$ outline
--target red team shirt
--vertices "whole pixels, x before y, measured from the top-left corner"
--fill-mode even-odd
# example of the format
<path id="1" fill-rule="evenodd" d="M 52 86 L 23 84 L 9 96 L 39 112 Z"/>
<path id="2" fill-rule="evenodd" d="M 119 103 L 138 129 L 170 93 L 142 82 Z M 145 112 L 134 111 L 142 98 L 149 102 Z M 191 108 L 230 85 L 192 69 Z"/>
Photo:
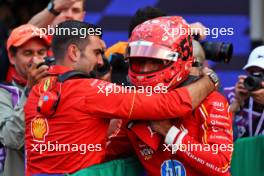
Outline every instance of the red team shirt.
<path id="1" fill-rule="evenodd" d="M 191 99 L 186 88 L 181 88 L 168 93 L 150 96 L 140 93 L 111 93 L 107 96 L 103 93 L 99 93 L 99 87 L 112 86 L 114 84 L 95 79 L 73 79 L 65 81 L 61 86 L 60 97 L 60 102 L 55 114 L 51 117 L 45 117 L 37 112 L 37 105 L 41 94 L 52 89 L 55 80 L 49 77 L 43 80 L 32 89 L 25 106 L 26 136 L 26 175 L 30 175 L 40 173 L 72 173 L 95 164 L 104 163 L 105 157 L 106 136 L 110 118 L 116 118 L 136 120 L 144 119 L 148 120 L 178 117 L 184 117 L 192 111 Z M 70 69 L 60 66 L 55 66 L 50 68 L 50 74 L 55 75 L 62 74 Z M 42 148 L 42 153 L 39 152 Z M 85 151 L 82 149 L 86 147 Z"/>
<path id="2" fill-rule="evenodd" d="M 194 176 L 209 175 L 207 176 L 217 175 L 226 176 L 230 175 L 229 169 L 233 147 L 232 126 L 232 120 L 227 101 L 222 95 L 217 92 L 212 92 L 203 102 L 188 118 L 178 118 L 173 121 L 174 125 L 183 131 L 189 131 L 182 139 L 182 144 L 200 144 L 205 147 L 205 150 L 191 150 L 186 149 L 184 152 L 179 150 L 174 154 L 172 154 L 172 146 L 162 143 L 156 151 L 142 140 L 147 139 L 144 137 L 154 132 L 150 132 L 143 135 L 138 136 L 131 130 L 126 130 L 137 155 L 147 172 L 149 176 L 171 176 L 175 175 L 188 176 Z M 216 146 L 218 143 L 218 153 L 216 153 Z M 174 138 L 174 143 L 180 135 L 179 135 Z M 211 149 L 207 147 L 211 145 Z"/>

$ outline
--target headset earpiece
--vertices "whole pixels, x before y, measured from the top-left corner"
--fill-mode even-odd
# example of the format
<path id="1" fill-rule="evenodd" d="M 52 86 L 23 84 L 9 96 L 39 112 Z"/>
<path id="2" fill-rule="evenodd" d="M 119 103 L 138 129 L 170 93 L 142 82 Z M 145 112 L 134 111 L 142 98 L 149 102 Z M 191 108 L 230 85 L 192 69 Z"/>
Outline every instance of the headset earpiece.
<path id="1" fill-rule="evenodd" d="M 50 116 L 54 114 L 58 105 L 60 96 L 60 93 L 58 92 L 54 92 L 46 91 L 48 92 L 44 92 L 40 97 L 38 102 L 37 111 L 41 114 L 45 116 Z"/>
<path id="2" fill-rule="evenodd" d="M 55 113 L 60 100 L 61 88 L 62 84 L 66 81 L 70 79 L 77 78 L 94 78 L 95 76 L 93 73 L 89 74 L 83 73 L 85 72 L 75 71 L 70 71 L 60 75 L 59 75 L 57 79 L 55 84 L 56 87 L 52 89 L 41 94 L 39 99 L 37 107 L 37 111 L 41 114 L 47 117 L 49 117 L 53 115 Z M 59 88 L 58 86 L 57 84 L 59 84 Z"/>

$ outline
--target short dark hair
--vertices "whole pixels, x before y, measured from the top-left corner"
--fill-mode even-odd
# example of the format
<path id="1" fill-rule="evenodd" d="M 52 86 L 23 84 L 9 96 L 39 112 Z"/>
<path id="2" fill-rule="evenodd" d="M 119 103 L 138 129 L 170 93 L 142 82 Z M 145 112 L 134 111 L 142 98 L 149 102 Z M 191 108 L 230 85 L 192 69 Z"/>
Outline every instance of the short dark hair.
<path id="1" fill-rule="evenodd" d="M 136 13 L 132 18 L 129 25 L 129 37 L 130 37 L 134 28 L 138 25 L 148 20 L 163 16 L 166 16 L 166 13 L 157 8 L 149 6 L 146 6 L 148 7 L 138 9 L 136 12 Z"/>
<path id="2" fill-rule="evenodd" d="M 98 27 L 98 26 L 91 24 L 79 21 L 73 20 L 68 20 L 70 21 L 65 21 L 57 25 L 55 31 L 55 34 L 53 35 L 51 47 L 55 59 L 63 59 L 68 48 L 70 44 L 74 44 L 81 50 L 83 50 L 89 43 L 89 34 L 88 36 L 87 32 L 85 36 L 78 32 L 73 33 L 73 31 L 80 31 L 84 28 L 88 32 L 92 27 L 95 31 Z M 69 32 L 67 34 L 60 32 L 62 31 L 66 31 L 66 28 Z M 97 36 L 100 37 L 102 36 Z"/>

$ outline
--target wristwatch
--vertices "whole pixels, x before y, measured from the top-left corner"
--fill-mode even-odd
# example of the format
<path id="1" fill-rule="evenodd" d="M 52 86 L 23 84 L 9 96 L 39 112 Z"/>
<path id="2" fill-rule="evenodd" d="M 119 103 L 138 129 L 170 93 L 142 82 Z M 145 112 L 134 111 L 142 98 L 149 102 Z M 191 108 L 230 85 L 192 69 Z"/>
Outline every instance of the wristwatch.
<path id="1" fill-rule="evenodd" d="M 216 88 L 218 87 L 219 83 L 219 78 L 215 72 L 211 72 L 207 74 L 208 76 L 214 84 Z"/>
<path id="2" fill-rule="evenodd" d="M 54 2 L 52 1 L 50 1 L 47 7 L 47 10 L 55 16 L 57 16 L 61 13 L 57 11 L 54 9 Z"/>

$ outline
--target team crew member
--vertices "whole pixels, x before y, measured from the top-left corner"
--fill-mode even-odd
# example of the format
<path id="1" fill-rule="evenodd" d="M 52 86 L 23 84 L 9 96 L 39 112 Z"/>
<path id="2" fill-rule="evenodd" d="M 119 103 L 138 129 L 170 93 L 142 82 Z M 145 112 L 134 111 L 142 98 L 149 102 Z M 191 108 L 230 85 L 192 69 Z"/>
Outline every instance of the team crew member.
<path id="1" fill-rule="evenodd" d="M 50 1 L 47 7 L 37 14 L 30 19 L 29 23 L 42 28 L 46 28 L 47 29 L 42 32 L 47 32 L 49 36 L 49 39 L 52 40 L 52 36 L 55 31 L 58 24 L 65 21 L 70 20 L 84 21 L 86 10 L 85 8 L 86 0 L 53 0 L 51 1 Z M 99 79 L 105 80 L 106 81 L 110 81 L 111 79 L 111 67 L 110 63 L 108 66 L 107 60 L 104 60 L 104 62 L 99 62 L 97 68 L 98 68 L 97 77 Z M 93 25 L 93 30 L 100 32 L 101 28 L 98 26 Z M 100 72 L 104 66 L 110 67 L 107 71 L 103 72 L 104 73 Z M 102 40 L 101 42 L 104 48 L 105 51 L 106 49 L 106 45 L 104 41 Z M 53 55 L 52 52 L 48 52 L 49 56 Z"/>
<path id="2" fill-rule="evenodd" d="M 144 121 L 130 122 L 129 125 L 128 135 L 130 139 L 138 157 L 146 170 L 149 176 L 184 175 L 196 176 L 205 175 L 230 175 L 229 168 L 231 159 L 232 147 L 232 124 L 231 115 L 228 109 L 228 104 L 226 99 L 219 93 L 214 91 L 190 114 L 181 118 L 173 119 L 170 121 L 164 121 L 152 122 L 152 127 L 155 131 L 152 131 L 148 122 Z M 181 35 L 174 33 L 170 34 L 169 32 L 180 30 L 182 28 L 188 31 L 189 27 L 185 21 L 180 17 L 160 17 L 145 22 L 134 29 L 129 42 L 130 50 L 129 60 L 130 62 L 129 76 L 133 85 L 140 86 L 146 86 L 169 85 L 169 89 L 176 87 L 180 87 L 181 83 L 185 83 L 188 81 L 189 69 L 193 61 L 192 50 L 192 41 L 189 34 Z M 163 54 L 168 52 L 175 52 L 176 58 L 172 60 Z M 154 132 L 156 131 L 165 137 L 165 143 L 159 146 L 160 137 Z M 184 144 L 182 149 L 180 144 Z M 178 147 L 182 150 L 177 151 Z M 195 147 L 190 145 L 196 145 Z"/>
<path id="3" fill-rule="evenodd" d="M 209 77 L 205 76 L 197 82 L 189 86 L 174 90 L 169 93 L 149 96 L 143 93 L 122 93 L 118 94 L 111 92 L 106 96 L 105 91 L 114 86 L 113 84 L 95 79 L 87 79 L 75 77 L 70 78 L 70 74 L 77 73 L 68 71 L 81 71 L 87 74 L 94 70 L 98 62 L 102 62 L 102 48 L 100 36 L 87 36 L 86 38 L 76 35 L 69 35 L 65 36 L 53 35 L 52 50 L 56 59 L 57 65 L 50 67 L 50 76 L 44 79 L 32 89 L 25 107 L 26 123 L 26 149 L 27 155 L 26 175 L 46 173 L 72 173 L 96 164 L 104 162 L 107 129 L 111 118 L 131 119 L 160 119 L 178 117 L 185 117 L 211 92 L 215 89 L 215 86 Z M 76 21 L 67 21 L 60 24 L 58 28 L 78 29 L 85 28 L 88 30 L 89 26 L 85 23 Z M 80 151 L 82 146 L 86 146 L 85 151 Z"/>

